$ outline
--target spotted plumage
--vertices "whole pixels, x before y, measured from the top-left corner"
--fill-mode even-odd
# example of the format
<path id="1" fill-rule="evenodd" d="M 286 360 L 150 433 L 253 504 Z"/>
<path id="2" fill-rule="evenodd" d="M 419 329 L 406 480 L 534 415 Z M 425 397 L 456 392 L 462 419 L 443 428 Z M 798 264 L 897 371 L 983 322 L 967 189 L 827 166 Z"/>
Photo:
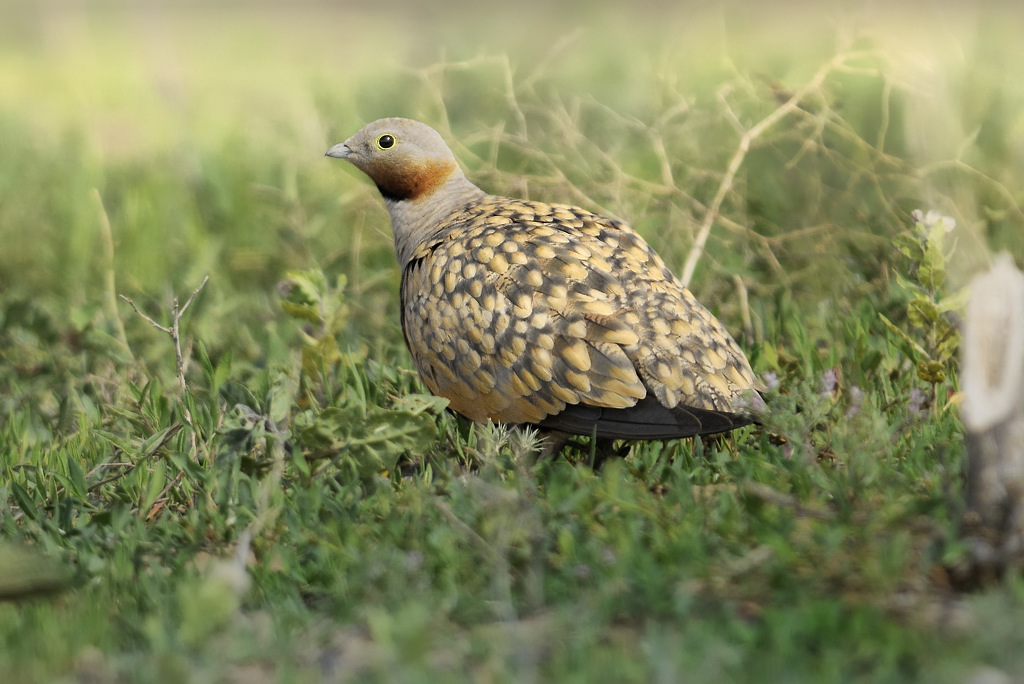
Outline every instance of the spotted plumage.
<path id="1" fill-rule="evenodd" d="M 402 328 L 414 362 L 429 391 L 448 399 L 452 409 L 474 421 L 537 425 L 570 433 L 610 438 L 661 439 L 720 432 L 750 423 L 750 410 L 763 407 L 757 382 L 744 355 L 727 331 L 681 284 L 651 247 L 626 223 L 567 205 L 542 203 L 488 195 L 467 180 L 441 136 L 424 124 L 406 119 L 385 119 L 369 124 L 349 140 L 330 149 L 327 155 L 348 160 L 377 183 L 391 216 L 401 275 Z"/>

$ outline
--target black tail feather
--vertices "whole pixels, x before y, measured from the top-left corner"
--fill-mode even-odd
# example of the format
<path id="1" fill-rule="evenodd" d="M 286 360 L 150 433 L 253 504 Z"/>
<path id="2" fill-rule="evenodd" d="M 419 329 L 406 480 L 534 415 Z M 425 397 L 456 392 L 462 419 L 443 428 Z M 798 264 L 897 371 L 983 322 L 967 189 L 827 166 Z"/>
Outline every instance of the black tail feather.
<path id="1" fill-rule="evenodd" d="M 609 439 L 656 440 L 720 433 L 757 422 L 755 417 L 747 414 L 703 409 L 681 406 L 669 409 L 660 404 L 653 396 L 649 395 L 631 407 L 618 409 L 597 407 L 583 404 L 569 405 L 562 411 L 539 422 L 538 426 L 573 434 Z"/>

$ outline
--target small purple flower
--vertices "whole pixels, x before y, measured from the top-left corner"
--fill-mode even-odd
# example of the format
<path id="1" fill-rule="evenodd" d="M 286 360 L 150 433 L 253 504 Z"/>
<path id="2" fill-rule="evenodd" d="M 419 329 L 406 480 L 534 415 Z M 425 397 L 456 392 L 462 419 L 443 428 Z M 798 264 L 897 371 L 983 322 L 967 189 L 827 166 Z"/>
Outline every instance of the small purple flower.
<path id="1" fill-rule="evenodd" d="M 767 371 L 762 375 L 762 380 L 768 391 L 774 391 L 778 389 L 780 385 L 780 380 L 777 372 L 771 371 Z"/>
<path id="2" fill-rule="evenodd" d="M 423 566 L 424 560 L 424 556 L 422 552 L 418 550 L 412 550 L 405 553 L 404 558 L 404 564 L 407 570 L 412 571 L 417 571 Z"/>
<path id="3" fill-rule="evenodd" d="M 911 389 L 909 396 L 908 407 L 908 411 L 912 416 L 916 416 L 921 413 L 924 406 L 926 404 L 927 398 L 926 394 L 921 390 L 916 387 Z"/>
<path id="4" fill-rule="evenodd" d="M 573 567 L 573 573 L 576 579 L 585 581 L 591 578 L 592 574 L 592 570 L 590 565 L 584 563 L 580 563 Z"/>
<path id="5" fill-rule="evenodd" d="M 849 405 L 845 415 L 847 418 L 855 416 L 859 411 L 865 394 L 864 391 L 855 385 L 850 387 L 849 394 Z"/>
<path id="6" fill-rule="evenodd" d="M 825 371 L 821 378 L 820 384 L 822 396 L 832 396 L 837 391 L 839 383 L 838 374 L 836 368 L 832 368 Z"/>

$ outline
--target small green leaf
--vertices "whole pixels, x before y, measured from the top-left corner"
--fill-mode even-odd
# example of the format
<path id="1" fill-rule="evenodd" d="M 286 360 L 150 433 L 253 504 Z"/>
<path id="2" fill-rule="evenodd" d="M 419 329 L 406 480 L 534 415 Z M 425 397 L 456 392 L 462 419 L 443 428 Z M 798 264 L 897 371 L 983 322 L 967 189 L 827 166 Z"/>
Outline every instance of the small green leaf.
<path id="1" fill-rule="evenodd" d="M 93 429 L 90 434 L 103 440 L 109 443 L 118 449 L 126 453 L 133 453 L 133 448 L 130 442 L 126 440 L 121 436 L 101 429 Z"/>
<path id="2" fill-rule="evenodd" d="M 148 472 L 148 480 L 144 497 L 140 503 L 139 512 L 140 516 L 145 517 L 152 506 L 156 501 L 166 484 L 166 464 L 163 459 L 159 459 L 155 463 L 154 467 Z"/>
<path id="3" fill-rule="evenodd" d="M 915 294 L 924 292 L 923 288 L 917 283 L 912 281 L 896 272 L 895 277 L 898 288 L 903 292 Z"/>
<path id="4" fill-rule="evenodd" d="M 965 310 L 969 295 L 969 289 L 965 287 L 947 295 L 937 302 L 938 309 L 943 313 L 952 312 L 961 312 Z"/>
<path id="5" fill-rule="evenodd" d="M 86 500 L 88 489 L 84 472 L 81 467 L 76 458 L 69 456 L 66 461 L 68 469 L 69 479 L 71 490 L 76 497 L 82 500 Z"/>
<path id="6" fill-rule="evenodd" d="M 318 307 L 310 304 L 298 304 L 293 302 L 282 300 L 280 304 L 285 313 L 291 317 L 296 319 L 308 321 L 317 324 L 321 324 L 323 320 Z"/>
<path id="7" fill-rule="evenodd" d="M 919 297 L 913 300 L 908 304 L 907 311 L 907 315 L 910 322 L 915 326 L 921 328 L 928 328 L 936 324 L 939 319 L 939 312 L 937 307 L 930 300 Z"/>
<path id="8" fill-rule="evenodd" d="M 298 390 L 298 382 L 287 373 L 283 371 L 277 371 L 273 375 L 267 401 L 268 416 L 278 425 L 285 425 L 296 404 L 296 397 Z"/>
<path id="9" fill-rule="evenodd" d="M 185 426 L 181 423 L 176 423 L 150 436 L 141 443 L 139 451 L 140 457 L 146 457 L 151 455 L 158 448 L 164 445 L 179 431 Z"/>
<path id="10" fill-rule="evenodd" d="M 945 260 L 939 245 L 929 242 L 918 268 L 918 276 L 921 283 L 929 292 L 936 292 L 943 286 L 945 279 Z"/>
<path id="11" fill-rule="evenodd" d="M 449 399 L 428 394 L 410 394 L 399 397 L 395 402 L 395 407 L 411 411 L 416 414 L 421 414 L 425 413 L 435 416 L 442 413 L 449 403 Z"/>
<path id="12" fill-rule="evenodd" d="M 936 355 L 937 359 L 944 362 L 954 358 L 957 354 L 959 350 L 961 339 L 958 328 L 950 327 L 947 333 L 941 336 L 936 346 Z"/>
<path id="13" fill-rule="evenodd" d="M 907 344 L 915 353 L 922 357 L 927 358 L 928 354 L 925 350 L 906 333 L 888 319 L 882 313 L 877 314 L 888 330 L 894 334 Z"/>
<path id="14" fill-rule="evenodd" d="M 239 382 L 231 380 L 226 382 L 220 388 L 219 394 L 222 400 L 231 406 L 240 405 L 248 406 L 253 409 L 258 409 L 261 405 L 260 401 L 249 387 Z"/>
<path id="15" fill-rule="evenodd" d="M 212 377 L 214 371 L 212 362 L 209 356 L 205 343 L 201 340 L 197 344 L 197 353 L 200 365 L 207 377 Z"/>
<path id="16" fill-rule="evenodd" d="M 900 233 L 893 238 L 893 246 L 910 261 L 915 263 L 920 260 L 923 250 L 920 240 L 909 233 Z"/>
<path id="17" fill-rule="evenodd" d="M 38 519 L 38 513 L 36 505 L 27 491 L 18 482 L 10 482 L 11 491 L 17 501 L 18 506 L 25 515 L 34 521 Z"/>
<path id="18" fill-rule="evenodd" d="M 281 283 L 278 288 L 282 295 L 283 301 L 296 305 L 312 306 L 318 304 L 326 287 L 326 280 L 323 273 L 317 269 L 302 271 L 291 271 L 286 274 L 286 280 Z"/>
<path id="19" fill-rule="evenodd" d="M 291 455 L 291 461 L 292 463 L 303 477 L 309 477 L 311 473 L 311 470 L 308 462 L 301 450 L 295 450 Z"/>
<path id="20" fill-rule="evenodd" d="M 212 378 L 210 391 L 214 393 L 219 392 L 219 388 L 226 382 L 230 375 L 232 364 L 232 356 L 230 350 L 226 350 L 216 365 Z"/>
<path id="21" fill-rule="evenodd" d="M 941 253 L 948 232 L 955 227 L 955 220 L 949 217 L 936 214 L 927 230 L 927 240 L 929 244 L 934 246 Z"/>

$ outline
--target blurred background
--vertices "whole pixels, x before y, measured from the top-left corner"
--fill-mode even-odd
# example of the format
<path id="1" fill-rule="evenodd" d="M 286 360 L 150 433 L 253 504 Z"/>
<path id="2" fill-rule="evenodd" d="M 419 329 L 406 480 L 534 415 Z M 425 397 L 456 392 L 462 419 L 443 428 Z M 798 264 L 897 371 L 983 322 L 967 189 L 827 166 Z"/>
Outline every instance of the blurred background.
<path id="1" fill-rule="evenodd" d="M 905 227 L 912 208 L 935 208 L 958 219 L 961 231 L 955 268 L 962 278 L 986 261 L 989 249 L 1019 249 L 1024 225 L 1019 207 L 1024 145 L 1024 61 L 1019 42 L 1024 16 L 1015 3 L 849 2 L 806 3 L 676 2 L 359 3 L 355 2 L 48 2 L 6 2 L 0 32 L 0 286 L 10 300 L 29 297 L 39 306 L 53 298 L 52 314 L 91 324 L 110 274 L 119 293 L 158 303 L 214 274 L 203 305 L 212 315 L 207 326 L 227 315 L 247 325 L 214 332 L 258 357 L 268 342 L 256 331 L 275 324 L 274 285 L 289 268 L 319 267 L 348 276 L 350 296 L 369 334 L 397 340 L 396 284 L 388 221 L 374 190 L 355 170 L 323 158 L 323 151 L 375 118 L 392 114 L 420 118 L 444 132 L 474 180 L 488 190 L 580 204 L 628 219 L 657 246 L 677 273 L 744 131 L 771 113 L 824 69 L 821 85 L 808 90 L 797 109 L 752 142 L 696 273 L 693 287 L 728 319 L 736 319 L 734 277 L 741 277 L 754 301 L 851 296 L 884 270 L 891 234 Z"/>

